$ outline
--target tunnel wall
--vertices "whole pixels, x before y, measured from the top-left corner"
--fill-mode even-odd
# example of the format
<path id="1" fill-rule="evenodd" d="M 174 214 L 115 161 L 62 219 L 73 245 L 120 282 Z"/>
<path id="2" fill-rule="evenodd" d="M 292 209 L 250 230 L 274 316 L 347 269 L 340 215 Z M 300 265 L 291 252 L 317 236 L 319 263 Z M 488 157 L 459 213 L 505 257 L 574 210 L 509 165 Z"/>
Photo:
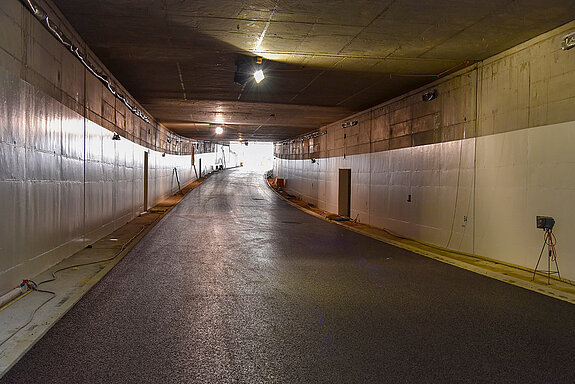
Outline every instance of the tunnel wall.
<path id="1" fill-rule="evenodd" d="M 155 122 L 147 123 L 126 109 L 66 50 L 15 0 L 2 0 L 0 4 L 0 213 L 0 295 L 17 285 L 22 279 L 31 278 L 45 269 L 125 224 L 144 210 L 144 152 L 149 156 L 148 207 L 153 205 L 177 190 L 175 168 L 183 185 L 195 179 L 190 153 L 192 142 L 180 139 Z M 201 157 L 204 170 L 209 172 L 218 160 L 218 153 L 196 154 L 196 164 Z M 121 140 L 112 140 L 113 131 L 121 133 Z"/>
<path id="2" fill-rule="evenodd" d="M 486 257 L 529 268 L 534 268 L 543 242 L 543 232 L 536 228 L 535 215 L 553 216 L 557 222 L 554 232 L 558 240 L 559 267 L 562 276 L 575 281 L 575 238 L 569 234 L 575 226 L 575 159 L 572 154 L 575 142 L 575 50 L 563 51 L 560 46 L 563 36 L 575 29 L 573 22 L 446 78 L 323 128 L 315 138 L 298 138 L 275 145 L 275 174 L 286 179 L 288 191 L 330 212 L 338 212 L 338 171 L 342 168 L 352 169 L 351 216 L 363 222 L 429 243 Z M 430 101 L 423 101 L 422 94 L 435 88 L 438 97 Z"/>

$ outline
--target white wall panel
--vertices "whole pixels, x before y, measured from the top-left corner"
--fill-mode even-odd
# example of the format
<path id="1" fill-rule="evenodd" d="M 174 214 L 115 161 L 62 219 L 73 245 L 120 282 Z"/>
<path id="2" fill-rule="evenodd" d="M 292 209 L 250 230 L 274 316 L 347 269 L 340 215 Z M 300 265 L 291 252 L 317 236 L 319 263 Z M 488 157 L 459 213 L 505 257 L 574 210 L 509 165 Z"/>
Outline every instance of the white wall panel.
<path id="1" fill-rule="evenodd" d="M 338 172 L 339 168 L 352 168 L 352 195 L 351 214 L 354 219 L 359 213 L 359 220 L 380 227 L 388 228 L 395 232 L 439 245 L 445 246 L 449 243 L 450 247 L 471 252 L 472 242 L 472 209 L 474 162 L 474 139 L 353 156 L 322 159 L 318 160 L 323 166 L 319 180 L 322 185 L 323 197 L 317 206 L 330 212 L 337 212 Z M 276 159 L 277 174 L 289 175 L 287 190 L 305 199 L 314 197 L 306 184 L 312 183 L 314 173 L 307 177 L 303 176 L 309 160 L 294 160 Z M 303 174 L 298 178 L 299 172 L 291 172 L 292 169 L 303 169 Z M 411 201 L 407 200 L 411 194 Z"/>
<path id="2" fill-rule="evenodd" d="M 118 141 L 112 140 L 112 132 L 84 118 L 5 70 L 0 68 L 0 210 L 3 214 L 0 223 L 0 292 L 7 291 L 23 279 L 31 277 L 124 224 L 143 210 L 143 168 L 144 150 L 150 153 L 149 204 L 153 205 L 178 189 L 173 168 L 177 168 L 182 187 L 195 178 L 192 168 L 191 156 L 166 155 L 143 147 L 124 138 Z M 216 159 L 214 153 L 196 155 L 196 161 L 202 157 L 204 169 L 211 171 Z"/>
<path id="3" fill-rule="evenodd" d="M 536 228 L 535 219 L 537 215 L 553 216 L 557 222 L 554 231 L 557 237 L 558 263 L 563 276 L 573 280 L 575 276 L 575 261 L 571 254 L 575 248 L 575 239 L 570 235 L 575 225 L 575 159 L 572 154 L 572 149 L 575 145 L 575 123 L 571 122 L 485 137 L 478 140 L 477 151 L 478 161 L 476 199 L 477 212 L 476 233 L 476 253 L 532 268 L 535 266 L 543 241 L 543 232 Z M 497 162 L 497 155 L 502 161 Z"/>
<path id="4" fill-rule="evenodd" d="M 527 208 L 526 192 L 528 168 L 527 170 L 527 131 L 516 131 L 505 134 L 493 135 L 478 139 L 477 144 L 477 160 L 476 209 L 476 253 L 484 255 L 501 255 L 500 259 L 509 262 L 516 260 L 518 264 L 526 265 L 526 258 L 519 244 L 527 241 L 523 227 L 534 222 L 535 218 L 530 219 Z M 517 244 L 510 248 L 511 243 Z"/>
<path id="5" fill-rule="evenodd" d="M 458 141 L 339 158 L 320 159 L 322 194 L 318 206 L 330 212 L 337 212 L 337 190 L 338 168 L 352 167 L 352 217 L 360 212 L 360 221 L 366 222 L 363 215 L 368 215 L 370 224 L 427 242 L 531 268 L 535 266 L 543 241 L 543 231 L 536 229 L 535 215 L 551 215 L 558 221 L 554 230 L 558 239 L 559 266 L 564 277 L 575 280 L 575 258 L 569 257 L 575 248 L 575 238 L 569 234 L 575 226 L 575 158 L 572 151 L 575 146 L 575 122 L 571 122 Z M 276 173 L 288 178 L 287 191 L 303 197 L 310 194 L 307 185 L 315 177 L 313 172 L 305 177 L 306 160 L 275 159 Z M 372 173 L 362 173 L 368 163 Z M 412 202 L 407 202 L 408 194 L 412 194 Z"/>

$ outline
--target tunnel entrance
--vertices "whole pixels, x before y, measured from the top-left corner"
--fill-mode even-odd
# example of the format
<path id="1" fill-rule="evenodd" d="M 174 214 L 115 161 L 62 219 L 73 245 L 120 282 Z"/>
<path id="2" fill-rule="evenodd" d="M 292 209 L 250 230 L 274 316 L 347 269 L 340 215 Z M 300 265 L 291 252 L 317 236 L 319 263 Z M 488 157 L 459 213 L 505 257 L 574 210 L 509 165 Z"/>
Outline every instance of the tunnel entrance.
<path id="1" fill-rule="evenodd" d="M 244 141 L 240 142 L 230 142 L 230 151 L 236 154 L 239 162 L 243 165 L 244 169 L 251 170 L 266 171 L 273 168 L 273 142 L 251 142 Z"/>

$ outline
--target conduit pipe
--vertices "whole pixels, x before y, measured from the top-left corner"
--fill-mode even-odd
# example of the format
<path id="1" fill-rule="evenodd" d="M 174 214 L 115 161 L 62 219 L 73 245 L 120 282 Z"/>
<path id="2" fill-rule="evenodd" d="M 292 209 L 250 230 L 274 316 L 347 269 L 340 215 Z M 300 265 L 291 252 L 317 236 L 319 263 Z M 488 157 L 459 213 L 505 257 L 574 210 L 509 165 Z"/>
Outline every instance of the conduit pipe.
<path id="1" fill-rule="evenodd" d="M 15 300 L 29 289 L 28 285 L 23 281 L 20 285 L 19 287 L 14 288 L 10 291 L 0 297 L 0 309 L 2 309 L 8 304 L 14 300 Z"/>

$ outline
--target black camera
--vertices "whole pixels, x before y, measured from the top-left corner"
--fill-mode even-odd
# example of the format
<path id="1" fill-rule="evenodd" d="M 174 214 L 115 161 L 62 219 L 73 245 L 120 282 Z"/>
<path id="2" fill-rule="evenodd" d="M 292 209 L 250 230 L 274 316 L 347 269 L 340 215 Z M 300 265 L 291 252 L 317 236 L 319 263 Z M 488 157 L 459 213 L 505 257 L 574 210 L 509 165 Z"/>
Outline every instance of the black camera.
<path id="1" fill-rule="evenodd" d="M 537 223 L 537 228 L 540 229 L 548 230 L 552 230 L 553 227 L 555 223 L 555 221 L 552 217 L 542 216 L 538 216 L 536 217 Z"/>

